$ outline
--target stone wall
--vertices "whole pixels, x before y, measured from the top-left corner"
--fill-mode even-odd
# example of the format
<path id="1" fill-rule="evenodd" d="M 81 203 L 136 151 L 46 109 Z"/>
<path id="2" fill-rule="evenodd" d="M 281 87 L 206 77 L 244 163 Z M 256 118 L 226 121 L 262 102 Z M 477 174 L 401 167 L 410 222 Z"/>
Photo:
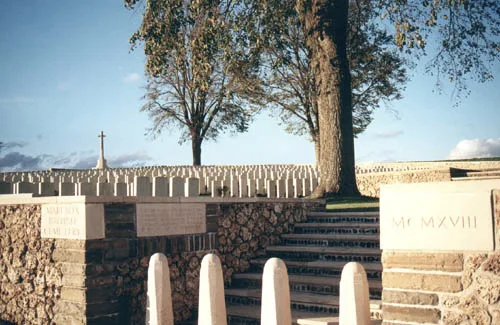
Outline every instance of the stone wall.
<path id="1" fill-rule="evenodd" d="M 4 206 L 0 205 L 0 319 L 18 324 L 37 324 L 48 323 L 53 319 L 56 312 L 56 305 L 61 296 L 62 277 L 61 266 L 54 262 L 54 253 L 58 244 L 56 239 L 40 239 L 40 206 L 34 205 L 20 205 Z"/>
<path id="2" fill-rule="evenodd" d="M 263 250 L 269 245 L 278 242 L 281 234 L 291 231 L 295 222 L 304 220 L 307 209 L 324 205 L 324 201 L 298 200 L 235 200 L 216 200 L 206 204 L 206 233 L 190 235 L 151 237 L 137 237 L 136 222 L 136 206 L 133 200 L 129 199 L 124 202 L 104 202 L 105 238 L 92 240 L 42 239 L 40 234 L 41 220 L 41 203 L 17 205 L 0 204 L 0 241 L 2 249 L 0 260 L 0 320 L 18 324 L 144 324 L 145 320 L 147 268 L 152 253 L 161 252 L 167 255 L 170 267 L 175 317 L 177 321 L 191 318 L 198 298 L 199 272 L 202 257 L 208 252 L 214 252 L 221 258 L 225 281 L 230 282 L 232 273 L 248 270 L 250 259 L 263 254 Z"/>
<path id="3" fill-rule="evenodd" d="M 412 183 L 451 181 L 450 168 L 443 168 L 445 169 L 426 170 L 406 171 L 360 174 L 356 175 L 358 187 L 361 194 L 365 196 L 376 197 L 380 197 L 380 185 L 385 184 Z"/>
<path id="4" fill-rule="evenodd" d="M 447 252 L 384 251 L 382 256 L 383 270 L 383 324 L 444 324 L 448 325 L 469 324 L 500 324 L 500 191 L 496 189 L 493 193 L 494 208 L 495 250 L 486 252 L 467 252 L 463 251 Z M 432 240 L 430 237 L 424 240 Z"/>

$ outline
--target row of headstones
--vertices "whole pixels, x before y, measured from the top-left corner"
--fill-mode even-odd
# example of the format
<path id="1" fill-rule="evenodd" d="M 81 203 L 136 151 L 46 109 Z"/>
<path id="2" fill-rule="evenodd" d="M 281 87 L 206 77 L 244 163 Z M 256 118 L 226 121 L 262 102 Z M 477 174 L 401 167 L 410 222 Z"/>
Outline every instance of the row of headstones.
<path id="1" fill-rule="evenodd" d="M 96 169 L 82 170 L 58 170 L 23 172 L 14 172 L 0 173 L 0 181 L 9 182 L 55 182 L 85 182 L 96 183 L 100 182 L 105 183 L 128 182 L 127 180 L 136 176 L 159 177 L 176 177 L 190 178 L 221 177 L 227 179 L 240 176 L 253 179 L 264 178 L 274 180 L 282 178 L 301 178 L 318 177 L 318 171 L 313 165 L 250 165 L 248 166 L 160 166 L 136 168 L 112 168 L 100 170 Z"/>
<path id="2" fill-rule="evenodd" d="M 56 195 L 63 196 L 88 195 L 107 196 L 144 196 L 167 197 L 192 197 L 200 195 L 210 195 L 214 197 L 224 196 L 245 198 L 258 196 L 272 198 L 295 198 L 309 196 L 317 185 L 317 179 L 281 179 L 277 180 L 261 179 L 250 179 L 241 177 L 232 177 L 228 180 L 221 178 L 205 178 L 201 179 L 176 177 L 155 177 L 135 176 L 131 183 L 118 182 L 114 183 L 66 182 L 53 183 L 49 182 L 32 183 L 24 182 L 9 183 L 0 181 L 0 194 L 16 194 L 31 193 L 41 196 L 52 196 Z"/>
<path id="3" fill-rule="evenodd" d="M 271 258 L 265 263 L 262 280 L 261 319 L 261 324 L 265 325 L 286 324 L 292 324 L 289 280 L 285 263 L 280 258 Z M 362 265 L 356 262 L 350 262 L 344 266 L 341 274 L 340 289 L 340 304 L 339 325 L 370 325 L 369 288 L 366 273 Z M 198 315 L 198 324 L 209 325 L 227 325 L 227 320 L 224 290 L 224 284 L 220 259 L 214 254 L 207 254 L 202 260 L 200 273 Z M 174 325 L 170 278 L 170 273 L 166 256 L 161 253 L 156 253 L 150 259 L 148 270 L 147 291 L 147 306 L 146 325 Z"/>
<path id="4" fill-rule="evenodd" d="M 81 195 L 100 196 L 148 196 L 171 197 L 193 197 L 199 195 L 199 180 L 195 178 L 188 178 L 174 177 L 170 178 L 158 177 L 154 178 L 152 184 L 148 177 L 139 177 L 135 176 L 133 182 L 129 183 L 117 182 L 119 183 L 99 183 L 77 182 L 79 183 L 65 182 L 54 183 L 48 182 L 35 183 L 23 182 L 9 183 L 0 181 L 0 194 L 19 194 L 30 193 L 42 196 L 77 196 Z"/>

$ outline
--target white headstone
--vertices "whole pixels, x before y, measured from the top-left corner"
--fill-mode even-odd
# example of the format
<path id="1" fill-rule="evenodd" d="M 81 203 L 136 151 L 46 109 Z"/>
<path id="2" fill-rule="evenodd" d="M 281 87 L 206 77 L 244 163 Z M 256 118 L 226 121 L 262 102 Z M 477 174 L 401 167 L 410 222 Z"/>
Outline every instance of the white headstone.
<path id="1" fill-rule="evenodd" d="M 255 197 L 256 193 L 256 183 L 255 179 L 247 179 L 248 187 L 249 193 L 248 191 L 248 196 L 251 197 Z"/>
<path id="2" fill-rule="evenodd" d="M 72 196 L 76 195 L 76 184 L 67 182 L 62 182 L 60 183 L 59 184 L 59 196 Z"/>
<path id="3" fill-rule="evenodd" d="M 153 196 L 158 197 L 168 197 L 168 179 L 165 177 L 154 177 L 152 187 L 153 185 Z"/>
<path id="4" fill-rule="evenodd" d="M 294 198 L 302 197 L 303 196 L 302 185 L 302 180 L 298 178 L 294 178 L 293 181 L 293 183 L 295 190 Z"/>
<path id="5" fill-rule="evenodd" d="M 157 253 L 152 255 L 149 262 L 147 286 L 147 301 L 146 324 L 149 325 L 174 325 L 171 291 L 170 276 L 168 261 L 165 255 L 161 253 Z"/>
<path id="6" fill-rule="evenodd" d="M 276 198 L 277 196 L 277 190 L 276 181 L 272 180 L 267 180 L 266 183 L 267 197 L 270 198 Z"/>
<path id="7" fill-rule="evenodd" d="M 208 254 L 204 256 L 201 264 L 199 292 L 199 301 L 198 324 L 201 325 L 227 325 L 226 314 L 226 310 L 224 294 L 224 284 L 220 259 L 214 254 Z"/>
<path id="8" fill-rule="evenodd" d="M 127 184 L 122 182 L 118 182 L 114 184 L 114 190 L 113 192 L 114 196 L 127 196 Z"/>
<path id="9" fill-rule="evenodd" d="M 370 325 L 370 313 L 369 288 L 366 273 L 362 265 L 356 262 L 350 262 L 344 266 L 341 276 L 340 287 L 340 302 L 339 325 Z"/>
<path id="10" fill-rule="evenodd" d="M 185 196 L 188 197 L 195 197 L 199 196 L 199 179 L 197 178 L 187 178 L 185 181 Z"/>
<path id="11" fill-rule="evenodd" d="M 0 194 L 12 194 L 12 184 L 7 182 L 0 181 Z"/>
<path id="12" fill-rule="evenodd" d="M 134 189 L 133 191 L 135 196 L 152 196 L 152 186 L 149 180 L 149 177 L 141 176 L 135 176 L 134 179 Z"/>
<path id="13" fill-rule="evenodd" d="M 95 196 L 97 192 L 97 188 L 95 183 L 77 183 L 78 192 L 77 190 L 78 195 L 91 195 Z"/>
<path id="14" fill-rule="evenodd" d="M 290 298 L 289 283 L 286 265 L 280 258 L 271 258 L 266 263 L 264 267 L 262 283 L 263 283 L 261 305 L 261 324 L 266 325 L 290 325 L 292 322 L 291 315 Z"/>
<path id="15" fill-rule="evenodd" d="M 246 177 L 239 176 L 239 197 L 243 198 L 248 197 L 248 181 Z"/>
<path id="16" fill-rule="evenodd" d="M 286 184 L 285 179 L 278 179 L 276 182 L 276 197 L 281 198 L 285 198 L 286 196 Z"/>
<path id="17" fill-rule="evenodd" d="M 32 193 L 36 193 L 37 192 L 35 188 L 33 183 L 25 182 L 18 182 L 13 185 L 15 185 L 14 190 L 14 194 Z"/>
<path id="18" fill-rule="evenodd" d="M 96 185 L 97 191 L 97 195 L 100 196 L 113 196 L 114 188 L 113 189 L 113 184 L 109 183 L 97 183 Z"/>
<path id="19" fill-rule="evenodd" d="M 185 187 L 184 183 L 184 179 L 180 177 L 172 177 L 170 178 L 169 187 L 169 193 L 170 197 L 184 197 Z"/>

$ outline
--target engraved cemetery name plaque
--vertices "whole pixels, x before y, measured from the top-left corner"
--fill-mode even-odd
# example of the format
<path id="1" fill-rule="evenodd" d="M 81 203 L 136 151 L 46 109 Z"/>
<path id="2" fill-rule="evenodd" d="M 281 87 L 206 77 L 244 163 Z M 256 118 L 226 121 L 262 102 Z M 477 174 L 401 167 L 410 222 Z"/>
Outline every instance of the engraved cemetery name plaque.
<path id="1" fill-rule="evenodd" d="M 180 235 L 200 233 L 206 233 L 205 204 L 181 203 L 157 204 L 147 204 L 136 204 L 137 231 L 137 237 Z"/>
<path id="2" fill-rule="evenodd" d="M 78 203 L 74 204 L 42 204 L 41 213 L 41 238 L 75 239 L 82 240 L 91 239 L 99 239 L 105 237 L 104 222 L 104 208 L 102 204 L 93 204 Z"/>
<path id="3" fill-rule="evenodd" d="M 493 214 L 491 196 L 492 188 L 487 184 L 458 184 L 448 183 L 416 184 L 394 184 L 381 186 L 380 215 L 380 226 L 381 236 L 380 243 L 381 249 L 405 250 L 472 251 L 494 251 Z"/>

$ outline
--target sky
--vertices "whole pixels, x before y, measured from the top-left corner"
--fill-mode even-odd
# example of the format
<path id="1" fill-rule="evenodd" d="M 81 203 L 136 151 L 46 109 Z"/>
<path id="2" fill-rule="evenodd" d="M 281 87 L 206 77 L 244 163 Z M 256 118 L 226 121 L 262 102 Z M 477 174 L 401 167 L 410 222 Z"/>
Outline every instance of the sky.
<path id="1" fill-rule="evenodd" d="M 179 146 L 179 131 L 166 131 L 153 140 L 147 133 L 152 124 L 146 113 L 140 111 L 145 83 L 144 70 L 145 56 L 140 48 L 130 52 L 129 38 L 141 23 L 140 12 L 125 9 L 122 0 L 54 1 L 35 0 L 13 1 L 2 0 L 0 12 L 0 162 L 0 171 L 29 170 L 41 170 L 51 168 L 95 168 L 99 154 L 100 140 L 97 136 L 101 130 L 105 133 L 105 156 L 110 167 L 165 165 L 190 165 L 192 161 L 190 142 Z M 412 81 L 407 84 L 403 99 L 378 109 L 370 126 L 355 140 L 356 162 L 422 161 L 482 157 L 500 157 L 500 65 L 495 65 L 492 71 L 498 78 L 488 84 L 470 85 L 471 95 L 454 108 L 451 87 L 446 88 L 442 95 L 434 91 L 435 78 L 423 75 L 421 66 L 412 72 Z M 277 120 L 264 113 L 259 115 L 246 133 L 234 135 L 224 134 L 215 142 L 204 142 L 202 149 L 202 164 L 207 165 L 287 164 L 315 164 L 313 144 L 306 138 L 287 134 Z"/>

